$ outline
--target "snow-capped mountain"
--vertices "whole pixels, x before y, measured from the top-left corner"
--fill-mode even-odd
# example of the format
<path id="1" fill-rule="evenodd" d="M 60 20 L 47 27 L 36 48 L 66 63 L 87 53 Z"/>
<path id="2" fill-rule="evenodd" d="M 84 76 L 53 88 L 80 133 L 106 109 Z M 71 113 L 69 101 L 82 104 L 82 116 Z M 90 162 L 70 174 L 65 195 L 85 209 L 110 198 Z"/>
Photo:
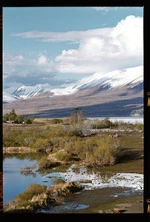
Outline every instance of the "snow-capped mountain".
<path id="1" fill-rule="evenodd" d="M 84 78 L 74 84 L 68 84 L 67 86 L 63 86 L 59 88 L 51 89 L 46 84 L 46 88 L 44 85 L 28 86 L 22 86 L 15 90 L 10 96 L 8 102 L 3 104 L 3 113 L 10 112 L 13 107 L 20 114 L 32 115 L 39 117 L 60 117 L 69 116 L 71 111 L 75 107 L 81 107 L 84 112 L 86 116 L 100 116 L 104 115 L 111 116 L 128 116 L 133 114 L 143 115 L 143 103 L 143 66 L 133 68 L 129 68 L 122 71 L 118 70 L 111 72 L 103 74 L 98 72 L 94 74 L 89 77 Z M 10 102 L 12 97 L 13 101 Z M 14 102 L 14 98 L 16 99 Z"/>
<path id="2" fill-rule="evenodd" d="M 76 92 L 80 90 L 83 90 L 92 88 L 99 85 L 101 86 L 101 89 L 110 89 L 123 86 L 129 84 L 131 84 L 131 87 L 133 87 L 133 85 L 143 82 L 143 67 L 141 66 L 138 67 L 136 67 L 125 69 L 124 71 L 116 70 L 108 73 L 102 74 L 100 73 L 96 73 L 89 77 L 81 79 L 81 80 L 76 83 L 78 84 L 72 85 L 67 86 L 69 87 L 54 89 L 50 91 L 54 93 L 54 95 L 68 95 Z"/>
<path id="3" fill-rule="evenodd" d="M 21 98 L 22 99 L 27 99 L 29 98 L 37 95 L 44 92 L 46 90 L 41 86 L 43 85 L 39 85 L 39 84 L 35 86 L 27 86 L 23 85 L 17 89 L 11 94 L 17 99 Z"/>
<path id="4" fill-rule="evenodd" d="M 8 103 L 16 100 L 16 98 L 12 95 L 6 92 L 4 92 L 3 95 L 3 101 L 4 103 Z"/>
<path id="5" fill-rule="evenodd" d="M 50 90 L 50 88 L 49 88 L 39 84 L 34 86 L 27 86 L 23 85 L 14 91 L 13 91 L 9 96 L 7 92 L 7 98 L 5 94 L 4 95 L 4 99 L 3 97 L 4 102 L 10 102 L 15 100 L 16 99 L 26 99 L 39 95 L 44 92 L 51 92 L 50 97 L 57 95 L 68 95 L 84 90 L 90 89 L 98 85 L 101 90 L 106 90 L 119 87 L 130 84 L 131 86 L 132 87 L 141 82 L 143 82 L 143 68 L 144 67 L 140 66 L 139 67 L 135 67 L 126 69 L 123 71 L 117 70 L 107 73 L 101 74 L 103 73 L 98 73 L 98 72 L 89 77 L 84 78 L 74 84 L 71 84 L 67 86 L 62 86 L 59 88 L 55 88 Z"/>

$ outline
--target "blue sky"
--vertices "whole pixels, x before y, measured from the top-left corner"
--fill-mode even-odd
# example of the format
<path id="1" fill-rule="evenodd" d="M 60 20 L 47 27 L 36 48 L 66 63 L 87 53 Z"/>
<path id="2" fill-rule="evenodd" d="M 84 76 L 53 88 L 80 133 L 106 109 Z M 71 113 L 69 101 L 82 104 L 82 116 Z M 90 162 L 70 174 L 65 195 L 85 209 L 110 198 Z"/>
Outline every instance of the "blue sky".
<path id="1" fill-rule="evenodd" d="M 122 70 L 126 68 L 135 67 L 143 65 L 143 7 L 88 7 L 3 7 L 3 87 L 5 92 L 11 92 L 22 85 L 34 86 L 40 84 L 50 89 L 58 88 L 65 84 L 69 84 L 98 72 L 102 73 L 106 73 L 117 69 Z"/>

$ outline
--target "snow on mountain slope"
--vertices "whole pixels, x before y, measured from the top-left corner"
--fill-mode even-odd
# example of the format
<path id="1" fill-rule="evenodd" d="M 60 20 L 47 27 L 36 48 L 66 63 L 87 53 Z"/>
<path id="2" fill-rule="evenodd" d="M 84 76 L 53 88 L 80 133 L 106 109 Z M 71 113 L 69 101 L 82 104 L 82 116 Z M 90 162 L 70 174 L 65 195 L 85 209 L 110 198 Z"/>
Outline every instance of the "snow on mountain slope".
<path id="1" fill-rule="evenodd" d="M 39 84 L 35 86 L 27 86 L 23 85 L 13 92 L 12 95 L 13 95 L 17 98 L 19 98 L 26 99 L 37 95 L 44 92 L 46 89 L 41 85 Z"/>
<path id="2" fill-rule="evenodd" d="M 111 72 L 107 73 L 98 73 L 100 72 L 95 73 L 89 77 L 83 78 L 80 80 L 75 83 L 77 84 L 68 84 L 68 86 L 61 86 L 60 88 L 50 89 L 50 86 L 47 84 L 41 85 L 43 84 L 38 84 L 34 86 L 27 86 L 23 85 L 14 91 L 10 95 L 5 93 L 4 92 L 3 101 L 6 102 L 10 102 L 15 100 L 16 99 L 26 99 L 39 95 L 44 92 L 48 92 L 50 93 L 49 97 L 52 97 L 58 95 L 70 95 L 79 91 L 84 90 L 90 89 L 96 86 L 98 86 L 102 88 L 100 89 L 106 90 L 113 89 L 111 88 L 121 87 L 128 84 L 131 88 L 136 86 L 136 84 L 143 82 L 143 66 L 140 66 L 136 67 L 128 68 L 122 71 L 118 70 L 115 70 Z"/>
<path id="3" fill-rule="evenodd" d="M 98 72 L 89 77 L 81 79 L 82 80 L 78 81 L 76 85 L 69 85 L 68 87 L 64 88 L 60 88 L 51 90 L 54 94 L 55 95 L 66 95 L 74 93 L 80 90 L 88 89 L 94 87 L 98 85 L 100 85 L 104 87 L 109 87 L 109 89 L 117 87 L 120 87 L 128 84 L 132 84 L 134 85 L 143 82 L 143 67 L 141 66 L 137 66 L 139 67 L 134 67 L 123 70 L 124 71 L 117 70 L 107 73 L 103 74 L 99 73 Z"/>
<path id="4" fill-rule="evenodd" d="M 5 92 L 3 94 L 3 102 L 7 102 L 5 103 L 15 101 L 17 99 L 12 95 L 9 94 Z"/>

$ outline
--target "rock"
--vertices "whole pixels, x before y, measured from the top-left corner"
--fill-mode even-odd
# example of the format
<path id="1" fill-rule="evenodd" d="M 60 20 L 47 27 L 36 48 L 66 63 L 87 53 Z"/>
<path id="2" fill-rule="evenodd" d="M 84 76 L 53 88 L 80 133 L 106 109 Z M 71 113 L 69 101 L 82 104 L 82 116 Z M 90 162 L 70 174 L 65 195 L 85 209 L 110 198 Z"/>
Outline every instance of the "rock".
<path id="1" fill-rule="evenodd" d="M 115 213 L 120 213 L 120 209 L 118 208 L 114 208 L 113 211 Z"/>
<path id="2" fill-rule="evenodd" d="M 107 213 L 103 210 L 99 210 L 99 213 L 102 214 Z"/>
<path id="3" fill-rule="evenodd" d="M 38 195 L 34 196 L 31 201 L 32 205 L 34 204 L 34 207 L 42 208 L 47 207 L 51 205 L 57 204 L 61 204 L 61 203 L 63 200 L 62 196 L 63 197 L 79 191 L 82 190 L 82 186 L 79 184 L 75 182 L 68 182 L 64 184 L 58 184 L 47 188 L 46 192 L 43 193 Z"/>
<path id="4" fill-rule="evenodd" d="M 123 209 L 115 208 L 114 207 L 113 212 L 117 214 L 122 213 L 123 213 L 127 210 Z"/>

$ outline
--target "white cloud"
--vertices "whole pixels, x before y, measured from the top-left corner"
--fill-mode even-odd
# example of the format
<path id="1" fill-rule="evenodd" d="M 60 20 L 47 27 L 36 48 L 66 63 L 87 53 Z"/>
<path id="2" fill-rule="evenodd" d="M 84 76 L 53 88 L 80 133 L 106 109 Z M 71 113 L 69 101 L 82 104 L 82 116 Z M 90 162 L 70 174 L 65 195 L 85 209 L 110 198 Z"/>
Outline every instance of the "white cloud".
<path id="1" fill-rule="evenodd" d="M 37 76 L 41 76 L 41 74 L 43 74 L 47 76 L 48 74 L 52 74 L 56 71 L 55 66 L 54 66 L 52 61 L 49 61 L 47 57 L 44 55 L 40 55 L 37 59 L 31 60 L 28 59 L 23 57 L 22 55 L 17 56 L 13 56 L 7 53 L 4 53 L 4 60 L 3 73 L 4 79 L 13 75 L 13 77 L 21 77 L 19 76 L 29 77 L 32 75 L 30 74 Z"/>
<path id="2" fill-rule="evenodd" d="M 25 38 L 38 39 L 39 39 L 44 42 L 62 42 L 66 41 L 79 42 L 83 39 L 88 37 L 105 35 L 109 32 L 110 28 L 104 28 L 100 29 L 96 29 L 83 31 L 77 31 L 59 32 L 46 32 L 32 31 L 21 33 L 13 34 L 13 36 Z"/>
<path id="3" fill-rule="evenodd" d="M 121 20 L 113 30 L 111 33 L 111 36 L 113 40 L 114 45 L 115 44 L 119 47 L 120 51 L 120 53 L 124 53 L 123 52 L 130 54 L 128 55 L 142 55 L 143 43 L 143 20 L 139 17 L 132 16 L 128 16 L 125 20 Z"/>
<path id="4" fill-rule="evenodd" d="M 60 72 L 68 72 L 74 73 L 78 72 L 84 73 L 82 72 L 89 73 L 99 71 L 107 72 L 116 69 L 123 69 L 127 67 L 142 65 L 143 61 L 143 20 L 141 17 L 129 16 L 126 19 L 122 20 L 118 23 L 116 27 L 107 30 L 107 36 L 106 34 L 106 30 L 104 29 L 92 30 L 93 36 L 85 35 L 85 38 L 80 39 L 80 44 L 78 50 L 74 50 L 62 51 L 61 55 L 56 57 L 56 61 L 59 62 L 59 68 Z"/>
<path id="5" fill-rule="evenodd" d="M 62 73 L 77 74 L 91 74 L 98 72 L 106 73 L 117 69 L 122 70 L 126 68 L 134 67 L 139 66 L 143 64 L 143 17 L 136 17 L 131 15 L 120 21 L 115 27 L 109 28 L 105 28 L 82 31 L 58 32 L 42 32 L 34 31 L 15 34 L 14 36 L 19 36 L 24 38 L 39 39 L 42 41 L 52 42 L 67 41 L 78 42 L 80 46 L 76 49 L 62 50 L 62 53 L 56 57 L 54 61 L 52 61 L 45 55 L 41 53 L 38 57 L 33 60 L 29 60 L 21 55 L 15 56 L 8 54 L 4 54 L 4 81 L 6 80 L 12 83 L 12 78 L 14 79 L 18 78 L 18 81 L 27 81 L 32 80 L 32 84 L 36 84 L 41 82 L 44 84 L 45 79 L 49 81 L 50 84 L 54 78 L 56 72 Z"/>
<path id="6" fill-rule="evenodd" d="M 46 64 L 47 63 L 47 59 L 46 56 L 42 55 L 38 58 L 38 64 L 41 65 Z"/>

